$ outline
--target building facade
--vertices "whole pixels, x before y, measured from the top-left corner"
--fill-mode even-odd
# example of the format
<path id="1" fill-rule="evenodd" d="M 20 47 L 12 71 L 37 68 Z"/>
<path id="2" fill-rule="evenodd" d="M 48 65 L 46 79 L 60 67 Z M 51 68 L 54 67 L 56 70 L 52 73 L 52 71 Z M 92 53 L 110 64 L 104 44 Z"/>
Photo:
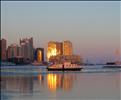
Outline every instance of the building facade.
<path id="1" fill-rule="evenodd" d="M 79 64 L 83 64 L 83 58 L 82 60 L 81 56 L 77 55 L 59 55 L 55 56 L 51 56 L 49 60 L 50 62 L 57 63 L 64 63 L 65 61 L 68 62 Z"/>
<path id="2" fill-rule="evenodd" d="M 2 61 L 6 61 L 6 40 L 5 39 L 1 39 L 0 41 L 1 45 L 1 59 Z"/>
<path id="3" fill-rule="evenodd" d="M 72 43 L 69 41 L 64 41 L 63 44 L 63 55 L 72 55 L 73 54 L 73 50 Z"/>
<path id="4" fill-rule="evenodd" d="M 12 45 L 8 46 L 7 51 L 7 61 L 15 63 L 23 63 L 23 59 L 22 54 L 21 47 L 16 44 L 10 44 Z"/>
<path id="5" fill-rule="evenodd" d="M 49 41 L 51 42 L 48 42 L 47 53 L 47 59 L 49 62 L 49 58 L 52 56 L 61 55 L 63 54 L 63 47 L 62 42 L 53 41 Z"/>
<path id="6" fill-rule="evenodd" d="M 34 59 L 34 53 L 33 42 L 33 38 L 31 37 L 32 38 L 28 38 L 20 39 L 20 44 L 22 52 L 21 50 L 22 54 L 23 57 L 25 62 L 29 62 L 28 63 L 33 61 Z"/>
<path id="7" fill-rule="evenodd" d="M 69 41 L 60 42 L 54 41 L 50 41 L 49 43 L 48 41 L 47 54 L 47 59 L 49 62 L 49 58 L 53 56 L 62 55 L 72 55 L 73 54 L 73 50 L 72 43 Z"/>
<path id="8" fill-rule="evenodd" d="M 11 58 L 20 57 L 22 53 L 21 51 L 21 47 L 15 44 L 10 44 L 12 45 L 8 46 L 7 51 L 7 58 Z"/>
<path id="9" fill-rule="evenodd" d="M 39 63 L 44 62 L 44 48 L 36 48 L 35 51 L 34 55 L 34 59 Z"/>
<path id="10" fill-rule="evenodd" d="M 53 56 L 57 55 L 56 44 L 56 42 L 54 41 L 50 41 L 49 43 L 48 41 L 47 54 L 47 59 L 48 61 L 50 57 Z"/>
<path id="11" fill-rule="evenodd" d="M 74 55 L 73 52 L 73 47 L 71 42 L 67 40 L 66 41 L 60 42 L 50 41 L 48 44 L 47 53 L 48 61 L 55 63 L 64 63 L 65 61 L 78 64 L 83 64 L 83 58 L 82 60 L 81 56 L 77 55 Z"/>

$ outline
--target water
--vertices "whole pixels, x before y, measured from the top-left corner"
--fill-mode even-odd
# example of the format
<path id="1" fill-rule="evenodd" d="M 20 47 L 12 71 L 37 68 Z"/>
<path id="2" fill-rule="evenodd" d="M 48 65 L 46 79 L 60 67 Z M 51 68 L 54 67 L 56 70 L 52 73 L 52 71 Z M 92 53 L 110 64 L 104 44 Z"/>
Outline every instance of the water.
<path id="1" fill-rule="evenodd" d="M 46 67 L 44 66 L 39 67 L 37 66 L 5 66 L 1 68 L 1 100 L 121 100 L 121 82 L 121 69 L 105 69 L 101 67 L 103 66 L 88 66 L 80 72 L 81 71 L 75 72 L 50 72 L 46 71 Z"/>

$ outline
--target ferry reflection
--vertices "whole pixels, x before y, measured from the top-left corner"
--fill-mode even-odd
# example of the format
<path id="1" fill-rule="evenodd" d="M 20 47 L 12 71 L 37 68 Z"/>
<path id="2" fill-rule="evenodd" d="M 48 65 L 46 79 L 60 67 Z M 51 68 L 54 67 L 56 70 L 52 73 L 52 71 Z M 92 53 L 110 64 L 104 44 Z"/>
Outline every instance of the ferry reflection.
<path id="1" fill-rule="evenodd" d="M 76 78 L 74 74 L 48 74 L 47 77 L 47 86 L 50 91 L 55 92 L 56 92 L 57 89 L 61 89 L 65 91 L 69 91 L 73 86 L 73 82 Z"/>

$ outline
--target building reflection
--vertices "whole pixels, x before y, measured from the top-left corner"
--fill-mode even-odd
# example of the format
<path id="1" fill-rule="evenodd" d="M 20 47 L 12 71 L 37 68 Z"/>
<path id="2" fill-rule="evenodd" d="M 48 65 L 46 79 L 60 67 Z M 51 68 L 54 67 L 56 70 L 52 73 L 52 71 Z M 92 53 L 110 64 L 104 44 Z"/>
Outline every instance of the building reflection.
<path id="1" fill-rule="evenodd" d="M 50 91 L 55 92 L 56 92 L 57 89 L 61 89 L 65 91 L 67 91 L 71 90 L 71 89 L 73 86 L 73 80 L 74 82 L 76 78 L 75 77 L 73 74 L 48 74 L 47 77 L 47 86 Z"/>
<path id="2" fill-rule="evenodd" d="M 37 77 L 39 81 L 39 82 L 43 87 L 45 83 L 45 79 L 43 75 L 41 74 L 40 73 Z"/>
<path id="3" fill-rule="evenodd" d="M 1 90 L 3 90 L 18 93 L 31 94 L 35 91 L 40 91 L 40 89 L 42 90 L 46 88 L 48 88 L 50 92 L 56 92 L 58 90 L 69 91 L 73 88 L 73 84 L 76 79 L 76 78 L 75 74 L 66 74 L 62 73 L 64 74 L 45 74 L 47 75 L 40 74 L 36 77 L 37 76 L 2 76 L 1 79 Z"/>
<path id="4" fill-rule="evenodd" d="M 48 74 L 47 76 L 47 80 L 48 88 L 52 91 L 56 91 L 57 87 L 57 75 L 55 74 Z"/>
<path id="5" fill-rule="evenodd" d="M 27 77 L 23 76 L 25 77 L 19 76 L 20 77 L 16 76 L 18 77 L 14 76 L 16 77 L 11 76 L 13 77 L 5 76 L 3 77 L 1 77 L 1 89 L 8 91 L 14 92 L 25 93 L 32 93 L 33 91 L 33 78 L 31 77 Z"/>

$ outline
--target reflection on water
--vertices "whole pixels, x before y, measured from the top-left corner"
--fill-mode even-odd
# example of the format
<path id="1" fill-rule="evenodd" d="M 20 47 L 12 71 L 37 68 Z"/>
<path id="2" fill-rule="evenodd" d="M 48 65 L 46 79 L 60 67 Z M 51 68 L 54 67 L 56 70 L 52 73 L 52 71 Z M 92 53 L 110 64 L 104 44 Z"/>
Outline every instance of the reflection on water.
<path id="1" fill-rule="evenodd" d="M 14 75 L 10 76 L 6 75 L 7 76 L 1 76 L 1 84 L 2 96 L 2 100 L 40 100 L 40 98 L 43 100 L 43 99 L 56 100 L 63 100 L 71 98 L 72 100 L 76 98 L 78 100 L 81 98 L 83 98 L 81 100 L 90 100 L 90 99 L 97 100 L 97 98 L 99 98 L 103 100 L 120 100 L 120 73 L 104 73 L 86 74 L 66 73 L 62 73 L 58 74 L 39 74 L 35 76 L 29 75 L 18 75 L 20 76 Z M 26 99 L 25 97 L 26 95 Z"/>
<path id="2" fill-rule="evenodd" d="M 33 91 L 34 82 L 35 84 L 37 80 L 38 82 L 39 80 L 39 82 L 42 87 L 46 84 L 47 84 L 47 87 L 50 91 L 55 92 L 56 92 L 57 89 L 61 89 L 65 91 L 69 91 L 72 88 L 74 79 L 76 79 L 74 75 L 74 74 L 49 74 L 45 75 L 45 76 L 41 74 L 40 73 L 37 77 L 35 76 L 2 76 L 1 79 L 2 80 L 1 83 L 1 89 L 3 90 L 16 92 L 25 93 L 32 93 Z"/>
<path id="3" fill-rule="evenodd" d="M 15 92 L 26 93 L 32 93 L 33 91 L 33 77 L 25 77 L 21 76 L 23 77 L 19 76 L 21 77 L 15 77 L 17 76 L 12 77 L 4 76 L 5 77 L 1 77 L 1 81 L 2 79 L 1 84 L 1 89 L 5 91 Z"/>
<path id="4" fill-rule="evenodd" d="M 57 87 L 57 75 L 52 74 L 48 74 L 47 77 L 48 84 L 48 88 L 52 91 L 56 91 Z"/>
<path id="5" fill-rule="evenodd" d="M 47 77 L 47 83 L 49 90 L 53 91 L 54 93 L 57 89 L 61 89 L 65 91 L 70 90 L 72 88 L 74 77 L 71 73 L 71 75 L 69 74 L 66 75 L 62 74 L 48 74 Z"/>

